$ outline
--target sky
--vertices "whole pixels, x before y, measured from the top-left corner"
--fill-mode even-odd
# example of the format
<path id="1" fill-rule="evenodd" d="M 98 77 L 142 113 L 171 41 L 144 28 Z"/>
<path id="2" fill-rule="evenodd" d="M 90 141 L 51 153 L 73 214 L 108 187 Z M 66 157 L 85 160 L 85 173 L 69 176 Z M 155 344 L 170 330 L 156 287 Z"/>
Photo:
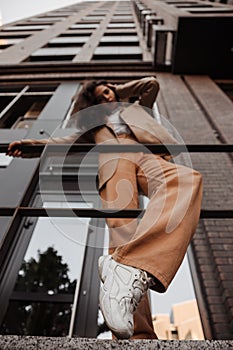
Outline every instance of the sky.
<path id="1" fill-rule="evenodd" d="M 79 2 L 81 2 L 77 0 L 41 0 L 37 1 L 33 0 L 20 0 L 20 2 L 16 2 L 16 0 L 0 0 L 0 10 L 2 18 L 2 24 L 8 23 L 45 12 L 70 5 Z M 186 258 L 175 279 L 170 287 L 166 293 L 164 294 L 153 293 L 152 300 L 152 313 L 170 313 L 172 304 L 181 302 L 182 301 L 194 299 L 194 295 L 191 278 L 188 265 Z M 37 248 L 43 248 L 39 246 L 37 244 Z M 85 0 L 88 1 L 92 0 Z"/>
<path id="2" fill-rule="evenodd" d="M 20 0 L 19 2 L 15 0 L 0 0 L 0 8 L 2 19 L 2 24 L 5 24 L 11 22 L 28 17 L 48 11 L 67 6 L 81 1 L 78 0 L 41 0 L 37 1 L 33 0 Z"/>

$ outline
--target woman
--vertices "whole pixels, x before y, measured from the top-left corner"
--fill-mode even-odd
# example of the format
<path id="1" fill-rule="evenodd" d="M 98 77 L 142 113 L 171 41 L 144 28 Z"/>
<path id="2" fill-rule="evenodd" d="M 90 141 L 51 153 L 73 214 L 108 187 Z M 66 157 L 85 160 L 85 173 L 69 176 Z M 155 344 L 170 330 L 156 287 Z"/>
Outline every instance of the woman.
<path id="1" fill-rule="evenodd" d="M 201 207 L 202 187 L 201 175 L 193 169 L 169 162 L 170 156 L 144 153 L 142 147 L 142 152 L 135 153 L 105 154 L 101 153 L 99 157 L 99 189 L 103 204 L 103 208 L 120 209 L 138 209 L 138 190 L 142 191 L 150 200 L 143 217 L 139 222 L 135 219 L 113 218 L 106 220 L 110 231 L 110 240 L 109 255 L 99 258 L 99 273 L 103 284 L 100 291 L 100 306 L 107 324 L 117 338 L 156 338 L 153 328 L 147 294 L 148 287 L 159 292 L 165 292 L 181 264 L 198 222 Z M 104 81 L 98 82 L 90 81 L 85 84 L 76 98 L 73 113 L 79 112 L 78 124 L 83 131 L 82 136 L 77 140 L 77 135 L 54 140 L 25 140 L 13 142 L 9 146 L 8 155 L 23 156 L 17 145 L 22 144 L 65 142 L 91 142 L 109 144 L 143 144 L 147 143 L 156 144 L 173 144 L 177 141 L 159 124 L 152 117 L 150 111 L 159 91 L 159 84 L 154 77 L 149 77 L 114 86 Z M 137 96 L 137 101 L 131 104 L 123 105 L 119 102 Z M 96 108 L 87 108 L 98 104 Z"/>

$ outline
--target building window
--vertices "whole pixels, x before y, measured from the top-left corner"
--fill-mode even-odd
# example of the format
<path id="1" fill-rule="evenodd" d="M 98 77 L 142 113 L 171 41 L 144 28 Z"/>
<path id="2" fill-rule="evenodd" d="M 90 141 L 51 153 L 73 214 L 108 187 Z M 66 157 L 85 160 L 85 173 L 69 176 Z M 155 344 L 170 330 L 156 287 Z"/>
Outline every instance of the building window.
<path id="1" fill-rule="evenodd" d="M 9 263 L 6 268 L 10 271 L 6 271 L 7 281 L 3 281 L 4 289 L 8 290 L 9 302 L 4 300 L 6 309 L 2 314 L 1 326 L 0 330 L 2 334 L 34 335 L 43 336 L 63 336 L 72 335 L 74 331 L 74 319 L 80 314 L 79 309 L 80 305 L 74 301 L 74 293 L 79 294 L 79 290 L 82 286 L 83 270 L 86 265 L 85 261 L 88 250 L 93 248 L 89 240 L 90 235 L 97 237 L 95 230 L 96 224 L 96 219 L 84 218 L 75 216 L 67 217 L 61 213 L 58 217 L 41 217 L 37 219 L 33 217 L 22 218 L 22 222 L 17 228 L 15 233 L 18 238 L 14 251 L 11 256 L 14 267 L 13 271 Z M 56 208 L 60 210 L 72 208 L 89 208 L 97 207 L 98 198 L 95 193 L 90 193 L 89 174 L 94 180 L 96 172 L 91 171 L 93 166 L 97 168 L 97 155 L 93 158 L 93 163 L 82 176 L 88 192 L 84 198 L 75 188 L 74 177 L 77 178 L 77 170 L 84 155 L 80 157 L 75 156 L 67 157 L 65 162 L 61 161 L 59 156 L 49 156 L 42 162 L 40 175 L 42 179 L 39 190 L 36 194 L 36 198 L 32 202 L 34 208 L 41 208 L 41 199 L 43 199 L 43 208 Z M 97 300 L 90 310 L 96 322 L 95 329 L 90 331 L 95 335 L 97 331 Z M 54 184 L 61 175 L 64 181 L 61 193 L 57 187 L 51 188 L 50 183 Z M 93 286 L 88 286 L 87 294 L 93 290 Z M 98 289 L 94 292 L 98 298 Z M 91 270 L 91 278 L 93 273 Z"/>
<path id="2" fill-rule="evenodd" d="M 54 22 L 61 21 L 66 19 L 66 17 L 61 16 L 59 16 L 55 17 L 57 16 L 51 17 L 52 16 L 48 17 L 50 16 L 46 17 L 37 17 L 29 19 L 29 22 L 34 22 L 43 23 L 48 22 L 52 24 Z"/>
<path id="3" fill-rule="evenodd" d="M 80 31 L 76 29 L 70 29 L 60 35 L 59 37 L 68 37 L 66 36 L 70 37 L 87 36 L 89 37 L 92 33 L 92 30 L 86 29 L 84 29 Z"/>
<path id="4" fill-rule="evenodd" d="M 96 22 L 101 21 L 105 18 L 105 15 L 88 15 L 90 16 L 83 17 L 82 21 L 83 19 L 83 21 L 94 22 L 92 21 Z"/>
<path id="5" fill-rule="evenodd" d="M 130 35 L 134 36 L 137 36 L 137 31 L 136 33 L 135 29 L 126 29 L 120 30 L 116 28 L 114 29 L 107 29 L 104 34 L 104 36 L 132 36 Z"/>
<path id="6" fill-rule="evenodd" d="M 53 94 L 56 88 L 56 85 L 38 86 L 30 85 L 10 88 L 0 87 L 0 106 L 1 110 L 0 117 L 0 128 L 30 128 L 41 112 Z"/>
<path id="7" fill-rule="evenodd" d="M 25 39 L 23 38 L 21 38 L 17 37 L 19 38 L 5 37 L 0 37 L 0 48 L 3 49 L 4 49 L 10 46 L 17 44 L 23 40 Z"/>
<path id="8" fill-rule="evenodd" d="M 142 51 L 140 47 L 138 46 L 100 46 L 95 49 L 94 54 L 92 59 L 95 60 L 105 60 L 109 59 L 116 60 L 126 60 L 141 61 L 142 59 Z"/>
<path id="9" fill-rule="evenodd" d="M 35 335 L 48 336 L 65 336 L 69 334 L 73 302 L 75 289 L 79 286 L 81 276 L 89 223 L 90 219 L 86 218 L 60 218 L 39 218 L 34 226 L 31 239 L 23 259 L 9 304 L 4 320 L 1 326 L 1 334 Z M 44 207 L 55 207 L 59 208 L 64 207 L 64 203 L 60 202 L 52 202 L 48 203 L 44 203 Z M 78 207 L 83 206 L 83 202 L 73 202 L 71 207 Z M 28 218 L 27 222 L 29 231 L 33 219 Z"/>
<path id="10" fill-rule="evenodd" d="M 49 27 L 49 25 L 16 25 L 14 26 L 8 26 L 1 29 L 4 31 L 34 31 L 41 30 L 45 29 Z"/>
<path id="11" fill-rule="evenodd" d="M 99 24 L 95 23 L 77 23 L 79 24 L 74 24 L 70 26 L 70 29 L 95 29 L 99 27 Z"/>
<path id="12" fill-rule="evenodd" d="M 42 48 L 36 51 L 30 55 L 29 60 L 34 62 L 37 61 L 63 61 L 63 60 L 67 61 L 71 60 L 77 55 L 80 50 L 80 48 L 76 47 L 45 47 L 47 48 Z"/>
<path id="13" fill-rule="evenodd" d="M 122 46 L 126 45 L 127 46 L 139 46 L 139 39 L 137 35 L 104 35 L 101 39 L 99 43 L 99 46 L 114 46 L 112 45 Z"/>
<path id="14" fill-rule="evenodd" d="M 49 48 L 50 47 L 55 46 L 55 47 L 74 46 L 82 46 L 89 38 L 89 36 L 70 36 L 66 35 L 68 36 L 62 36 L 55 38 L 51 39 L 48 43 Z"/>
<path id="15" fill-rule="evenodd" d="M 135 24 L 133 23 L 111 23 L 113 22 L 109 23 L 107 28 L 111 29 L 114 28 L 127 28 L 125 29 L 131 28 L 135 28 Z"/>
<path id="16" fill-rule="evenodd" d="M 133 16 L 125 14 L 120 14 L 118 15 L 114 15 L 112 18 L 111 23 L 124 21 L 125 22 L 133 22 Z"/>

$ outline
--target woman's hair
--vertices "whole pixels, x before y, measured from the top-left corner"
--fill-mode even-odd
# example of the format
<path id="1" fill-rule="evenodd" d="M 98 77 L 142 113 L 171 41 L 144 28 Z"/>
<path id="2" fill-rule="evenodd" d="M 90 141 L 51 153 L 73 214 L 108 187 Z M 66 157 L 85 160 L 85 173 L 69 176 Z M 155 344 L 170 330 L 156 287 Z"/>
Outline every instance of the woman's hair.
<path id="1" fill-rule="evenodd" d="M 88 108 L 98 104 L 98 102 L 95 96 L 95 88 L 100 85 L 108 85 L 107 81 L 103 80 L 96 81 L 94 80 L 88 80 L 84 82 L 82 88 L 78 92 L 73 98 L 75 101 L 73 109 L 71 113 L 71 117 L 77 118 L 77 127 L 84 130 L 88 130 L 94 127 L 103 125 L 105 122 L 106 112 L 103 106 L 99 106 L 98 108 Z M 119 101 L 119 98 L 116 93 L 114 87 L 109 87 L 115 94 L 117 101 Z"/>

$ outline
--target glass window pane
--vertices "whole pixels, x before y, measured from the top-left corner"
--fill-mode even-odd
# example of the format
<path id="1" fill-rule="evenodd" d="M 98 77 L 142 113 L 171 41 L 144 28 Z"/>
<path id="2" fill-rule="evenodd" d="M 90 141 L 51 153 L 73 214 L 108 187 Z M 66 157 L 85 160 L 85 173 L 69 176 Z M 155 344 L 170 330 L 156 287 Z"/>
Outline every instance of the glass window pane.
<path id="1" fill-rule="evenodd" d="M 3 323 L 0 329 L 1 334 L 32 335 L 37 336 L 67 336 L 69 329 L 69 323 L 70 321 L 72 304 L 61 304 L 44 303 L 21 301 L 11 301 L 9 305 L 7 313 Z"/>
<path id="2" fill-rule="evenodd" d="M 64 56 L 76 55 L 79 51 L 80 49 L 76 47 L 68 47 L 64 48 L 43 48 L 38 50 L 33 53 L 32 54 L 33 57 L 47 56 L 55 56 L 66 55 Z"/>
<path id="3" fill-rule="evenodd" d="M 126 44 L 124 45 L 137 44 L 138 46 L 139 41 L 138 36 L 130 35 L 114 35 L 110 36 L 111 35 L 107 36 L 103 36 L 100 41 L 100 44 L 109 44 L 111 47 L 111 45 L 116 43 L 117 44 Z"/>
<path id="4" fill-rule="evenodd" d="M 99 24 L 84 23 L 82 24 L 75 24 L 69 27 L 72 29 L 95 29 L 99 27 Z"/>
<path id="5" fill-rule="evenodd" d="M 49 45 L 53 44 L 54 45 L 65 45 L 69 44 L 74 46 L 76 44 L 82 44 L 86 42 L 89 38 L 89 36 L 79 36 L 75 37 L 69 36 L 71 37 L 68 36 L 64 37 L 60 37 L 54 38 L 49 41 Z"/>
<path id="6" fill-rule="evenodd" d="M 56 60 L 57 61 L 68 60 L 72 60 L 75 55 L 79 52 L 80 48 L 81 47 L 75 46 L 77 47 L 68 47 L 61 46 L 63 47 L 52 47 L 42 48 L 38 50 L 31 54 L 29 58 L 30 61 L 52 61 Z"/>
<path id="7" fill-rule="evenodd" d="M 53 247 L 58 253 L 62 257 L 62 261 L 68 265 L 68 275 L 70 280 L 74 280 L 81 275 L 82 263 L 88 231 L 89 218 L 80 218 L 76 217 L 72 218 L 63 218 L 59 217 L 47 218 L 42 217 L 38 219 L 34 232 L 26 253 L 25 258 L 26 262 L 37 255 L 38 250 L 42 252 L 47 250 L 49 247 Z M 75 202 L 69 204 L 62 202 L 44 202 L 44 208 L 67 208 L 72 207 L 76 208 L 87 207 L 93 207 L 92 203 Z"/>
<path id="8" fill-rule="evenodd" d="M 135 28 L 135 24 L 133 23 L 109 23 L 108 26 L 108 28 Z"/>
<path id="9" fill-rule="evenodd" d="M 117 14 L 119 15 L 114 15 L 112 18 L 113 22 L 115 20 L 119 21 L 123 20 L 128 21 L 133 21 L 133 16 L 125 14 Z"/>
<path id="10" fill-rule="evenodd" d="M 1 30 L 8 31 L 18 31 L 33 30 L 33 31 L 36 30 L 41 30 L 49 27 L 49 25 L 20 25 L 16 26 L 11 26 L 5 27 Z"/>
<path id="11" fill-rule="evenodd" d="M 102 21 L 104 19 L 105 15 L 101 16 L 102 15 L 90 15 L 92 16 L 87 16 L 82 19 L 85 21 Z"/>
<path id="12" fill-rule="evenodd" d="M 32 128 L 33 125 L 35 121 L 35 117 L 34 119 L 25 118 L 27 119 L 22 118 L 18 118 L 18 119 L 12 127 L 14 129 L 28 129 Z"/>
<path id="13" fill-rule="evenodd" d="M 38 17 L 32 18 L 28 21 L 33 22 L 48 22 L 48 21 L 52 22 L 57 21 L 64 20 L 67 18 L 65 17 L 61 17 L 63 16 L 57 17 L 54 16 L 54 17 L 49 16 L 51 17 L 47 16 L 49 17 L 44 16 L 46 17 Z"/>
<path id="14" fill-rule="evenodd" d="M 27 88 L 22 86 L 19 88 L 14 87 L 12 90 L 5 88 L 0 91 L 0 107 L 2 111 L 1 114 L 1 128 L 19 128 L 18 123 L 27 118 L 31 118 L 36 119 L 42 111 L 45 106 L 51 97 L 54 86 L 48 86 L 47 87 L 37 87 L 32 86 L 25 91 L 19 98 L 18 93 L 24 89 L 22 88 Z M 32 124 L 29 120 L 25 122 L 28 124 L 28 128 L 32 126 Z M 46 89 L 45 91 L 41 91 L 42 88 Z"/>
<path id="15" fill-rule="evenodd" d="M 5 318 L 0 330 L 2 334 L 40 335 L 41 336 L 64 336 L 68 335 L 73 301 L 75 289 L 78 291 L 82 270 L 88 232 L 89 218 L 81 218 L 43 217 L 38 219 L 33 231 L 33 234 L 19 271 L 17 280 L 13 291 Z M 60 208 L 75 207 L 93 207 L 92 203 L 75 202 L 69 203 L 51 201 L 44 203 L 44 207 Z"/>

